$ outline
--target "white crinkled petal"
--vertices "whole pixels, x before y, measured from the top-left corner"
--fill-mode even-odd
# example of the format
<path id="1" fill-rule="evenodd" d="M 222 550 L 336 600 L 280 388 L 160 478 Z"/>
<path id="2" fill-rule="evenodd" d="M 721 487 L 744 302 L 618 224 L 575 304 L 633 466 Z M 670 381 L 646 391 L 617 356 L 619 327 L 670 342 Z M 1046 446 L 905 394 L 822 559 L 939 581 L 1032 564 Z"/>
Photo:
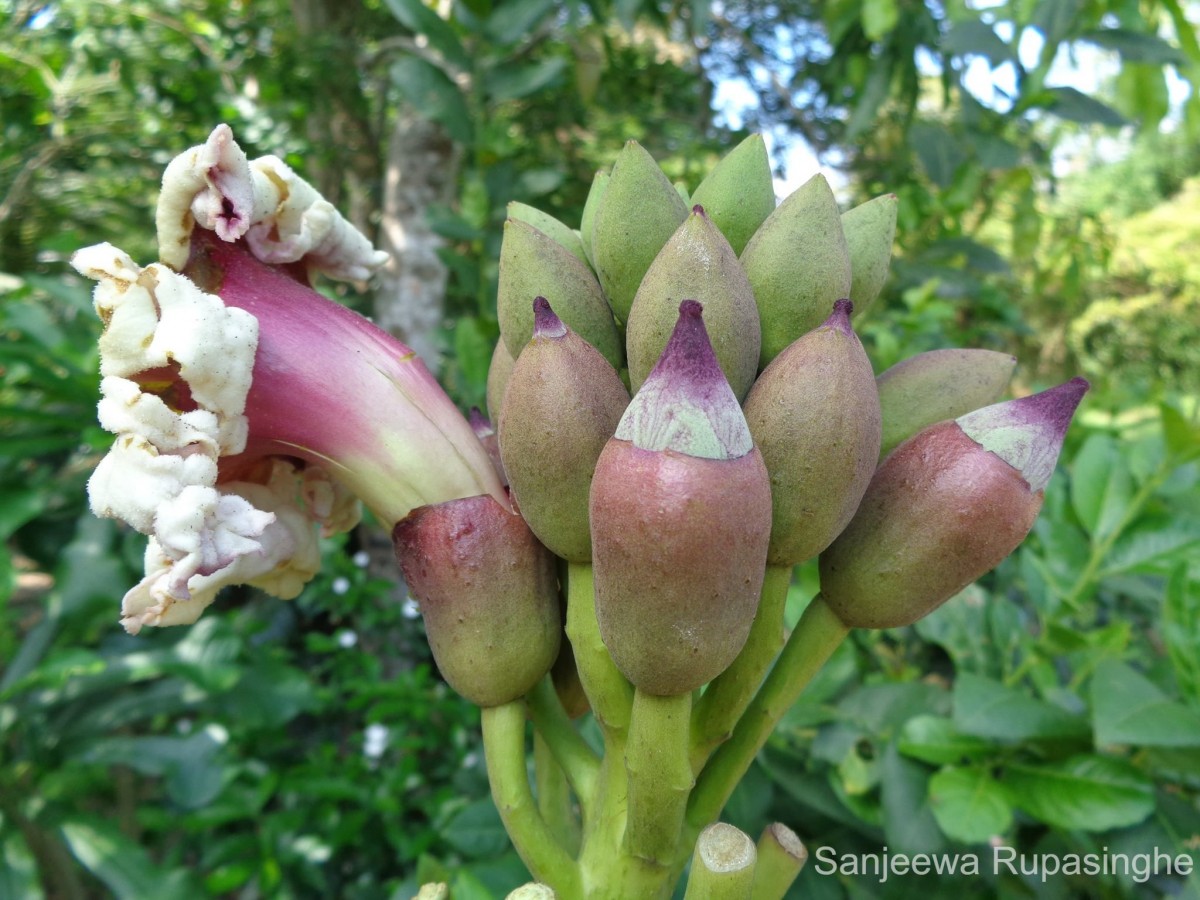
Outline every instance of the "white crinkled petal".
<path id="1" fill-rule="evenodd" d="M 102 427 L 115 434 L 131 433 L 143 437 L 164 453 L 177 452 L 191 446 L 198 447 L 217 455 L 221 435 L 217 415 L 207 410 L 196 410 L 183 414 L 175 412 L 157 395 L 144 392 L 137 382 L 113 376 L 102 378 L 101 387 L 102 398 L 98 405 L 98 418 Z"/>
<path id="2" fill-rule="evenodd" d="M 164 553 L 176 561 L 171 577 L 171 591 L 174 596 L 189 597 L 187 582 L 194 575 L 210 575 L 230 566 L 241 556 L 261 552 L 260 536 L 275 519 L 275 514 L 256 509 L 244 498 L 236 494 L 224 493 L 210 487 L 187 486 L 174 498 L 159 507 L 156 515 L 154 536 Z"/>
<path id="3" fill-rule="evenodd" d="M 97 516 L 121 519 L 142 533 L 151 533 L 158 508 L 174 498 L 188 485 L 215 486 L 217 475 L 216 457 L 202 452 L 183 454 L 162 453 L 145 438 L 135 434 L 121 434 L 110 451 L 99 463 L 88 482 L 88 491 L 92 510 Z"/>
<path id="4" fill-rule="evenodd" d="M 373 249 L 369 241 L 308 183 L 277 157 L 265 156 L 250 163 L 254 172 L 273 187 L 276 203 L 262 221 L 256 221 L 246 234 L 247 241 L 257 257 L 267 263 L 287 263 L 303 260 L 310 266 L 335 279 L 364 279 L 387 260 L 387 254 Z"/>
<path id="5" fill-rule="evenodd" d="M 196 404 L 225 418 L 242 415 L 251 381 L 258 340 L 258 321 L 250 312 L 226 306 L 219 296 L 205 293 L 185 277 L 160 264 L 139 269 L 127 255 L 106 243 L 78 251 L 71 262 L 80 273 L 99 281 L 94 292 L 94 306 L 105 326 L 99 341 L 102 375 L 128 378 L 148 370 L 177 365 L 179 377 L 186 383 Z"/>
<path id="6" fill-rule="evenodd" d="M 134 635 L 143 627 L 194 623 L 223 586 L 247 583 L 283 599 L 293 599 L 320 569 L 319 539 L 312 517 L 302 503 L 299 474 L 291 464 L 279 459 L 275 465 L 269 485 L 239 482 L 222 485 L 217 500 L 198 491 L 186 492 L 161 523 L 169 546 L 152 537 L 146 550 L 144 579 L 124 596 L 121 624 Z M 218 561 L 223 552 L 237 553 L 227 564 L 210 572 L 197 565 L 198 558 Z"/>

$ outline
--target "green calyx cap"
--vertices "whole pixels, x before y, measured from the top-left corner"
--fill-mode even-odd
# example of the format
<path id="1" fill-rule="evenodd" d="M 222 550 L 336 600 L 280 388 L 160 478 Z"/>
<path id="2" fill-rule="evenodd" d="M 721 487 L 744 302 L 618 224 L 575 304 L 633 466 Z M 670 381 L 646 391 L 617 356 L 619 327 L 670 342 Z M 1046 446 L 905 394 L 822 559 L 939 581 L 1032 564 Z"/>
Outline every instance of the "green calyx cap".
<path id="1" fill-rule="evenodd" d="M 721 160 L 701 183 L 692 196 L 690 202 L 704 207 L 713 224 L 718 227 L 730 244 L 735 254 L 740 254 L 752 236 L 776 208 L 774 186 L 765 141 L 761 135 L 754 134 L 744 140 Z"/>
<path id="2" fill-rule="evenodd" d="M 507 209 L 508 218 L 526 223 L 540 231 L 568 250 L 586 265 L 590 264 L 585 252 L 580 234 L 549 214 L 523 203 L 513 201 L 508 204 Z"/>
<path id="3" fill-rule="evenodd" d="M 1054 471 L 1067 429 L 1076 409 L 1090 385 L 1084 378 L 1076 377 L 1061 385 L 1034 395 L 986 407 L 959 417 L 956 422 L 966 435 L 1016 469 L 1034 492 L 1043 490 Z"/>
<path id="4" fill-rule="evenodd" d="M 705 328 L 723 372 L 739 401 L 749 390 L 757 371 L 760 335 L 759 316 L 752 289 L 730 244 L 698 204 L 657 256 L 642 281 L 630 310 L 626 340 L 631 386 L 636 392 L 659 358 L 676 324 L 681 299 L 693 298 L 703 306 Z"/>
<path id="5" fill-rule="evenodd" d="M 854 304 L 856 316 L 862 316 L 877 298 L 888 276 L 897 222 L 898 200 L 895 194 L 887 194 L 868 201 L 844 213 L 841 220 L 850 258 L 852 281 L 849 296 Z"/>
<path id="6" fill-rule="evenodd" d="M 592 257 L 600 283 L 616 317 L 623 322 L 627 319 L 638 287 L 654 259 L 688 215 L 686 203 L 647 151 L 634 141 L 629 141 L 618 156 L 596 213 L 592 229 Z"/>
<path id="7" fill-rule="evenodd" d="M 880 454 L 884 456 L 904 440 L 936 422 L 954 418 L 997 401 L 1006 389 L 1016 364 L 1016 358 L 1008 354 L 982 349 L 941 349 L 918 354 L 898 363 L 879 375 L 876 380 L 882 414 L 882 438 Z"/>
<path id="8" fill-rule="evenodd" d="M 669 450 L 695 457 L 720 460 L 741 458 L 753 449 L 753 441 L 740 405 L 722 372 L 704 326 L 701 304 L 693 300 L 685 300 L 680 304 L 678 321 L 664 351 L 622 417 L 616 431 L 616 437 L 630 442 L 639 449 L 655 451 Z"/>
<path id="9" fill-rule="evenodd" d="M 822 323 L 835 301 L 848 297 L 852 283 L 850 257 L 835 198 L 827 181 L 822 175 L 816 175 L 783 201 L 751 238 L 741 256 L 741 263 L 752 286 L 759 309 L 762 332 L 759 367 L 763 368 L 794 340 Z"/>
<path id="10" fill-rule="evenodd" d="M 564 322 L 599 351 L 615 369 L 623 362 L 623 351 L 616 325 L 598 282 L 586 265 L 570 251 L 538 229 L 522 221 L 510 219 L 505 224 L 499 264 L 498 309 L 501 333 L 510 354 L 516 359 L 532 335 L 534 323 L 531 302 L 535 296 L 547 296 Z"/>

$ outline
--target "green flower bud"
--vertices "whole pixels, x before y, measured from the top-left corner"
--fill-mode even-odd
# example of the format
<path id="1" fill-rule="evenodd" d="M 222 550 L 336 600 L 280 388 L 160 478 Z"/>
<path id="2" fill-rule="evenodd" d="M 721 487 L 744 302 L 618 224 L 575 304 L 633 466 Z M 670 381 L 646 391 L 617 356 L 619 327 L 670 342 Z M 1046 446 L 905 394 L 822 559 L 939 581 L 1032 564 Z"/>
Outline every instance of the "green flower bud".
<path id="1" fill-rule="evenodd" d="M 835 198 L 824 176 L 818 174 L 785 199 L 751 238 L 741 256 L 742 265 L 752 286 L 759 309 L 762 332 L 759 367 L 763 368 L 790 343 L 821 323 L 836 300 L 848 297 L 851 285 L 850 258 Z"/>
<path id="2" fill-rule="evenodd" d="M 598 277 L 615 315 L 622 322 L 627 320 L 634 297 L 643 277 L 658 253 L 687 217 L 688 207 L 649 153 L 635 141 L 629 141 L 618 156 L 595 217 L 593 228 L 593 260 Z"/>
<path id="3" fill-rule="evenodd" d="M 931 424 L 956 417 L 996 401 L 1006 389 L 1016 364 L 1016 357 L 1003 353 L 980 349 L 942 349 L 919 354 L 902 361 L 884 372 L 876 379 L 883 420 L 881 455 L 885 455 L 901 442 Z"/>
<path id="4" fill-rule="evenodd" d="M 549 214 L 525 204 L 514 201 L 507 204 L 507 218 L 526 223 L 549 237 L 576 256 L 585 265 L 590 265 L 584 249 L 580 234 Z"/>
<path id="5" fill-rule="evenodd" d="M 702 304 L 706 329 L 725 376 L 740 402 L 754 381 L 759 357 L 759 316 L 752 289 L 728 241 L 706 216 L 705 210 L 698 205 L 663 248 L 644 277 L 633 302 L 625 332 L 631 388 L 637 390 L 659 358 L 676 324 L 680 300 L 691 297 Z"/>
<path id="6" fill-rule="evenodd" d="M 876 466 L 881 430 L 879 401 L 870 362 L 850 324 L 851 302 L 839 299 L 826 322 L 794 342 L 774 359 L 755 383 L 745 404 L 747 421 L 770 475 L 773 504 L 773 521 L 768 562 L 772 565 L 791 565 L 810 559 L 826 548 L 850 521 L 866 490 Z"/>
<path id="7" fill-rule="evenodd" d="M 618 667 L 637 688 L 654 695 L 674 695 L 698 688 L 727 668 L 744 644 L 756 611 L 763 579 L 771 516 L 769 480 L 737 401 L 722 374 L 704 329 L 699 303 L 684 300 L 676 328 L 660 360 L 630 404 L 598 461 L 590 498 L 596 607 L 600 634 Z"/>
<path id="8" fill-rule="evenodd" d="M 765 141 L 759 133 L 747 138 L 725 156 L 712 170 L 695 191 L 691 199 L 692 204 L 703 206 L 713 223 L 721 230 L 736 254 L 740 255 L 752 236 L 776 208 L 774 186 Z"/>
<path id="9" fill-rule="evenodd" d="M 420 605 L 434 659 L 443 677 L 459 694 L 479 706 L 498 706 L 521 697 L 548 672 L 558 655 L 562 626 L 554 558 L 535 538 L 519 515 L 506 511 L 493 497 L 486 495 L 417 508 L 393 528 L 395 555 L 411 592 Z"/>
<path id="10" fill-rule="evenodd" d="M 495 344 L 487 376 L 486 399 L 489 417 L 494 421 L 498 420 L 508 381 L 515 363 L 515 359 L 509 352 L 503 338 Z"/>
<path id="11" fill-rule="evenodd" d="M 616 368 L 622 364 L 623 352 L 617 328 L 596 278 L 586 265 L 550 237 L 526 223 L 510 219 L 505 224 L 499 264 L 498 311 L 501 333 L 510 354 L 516 358 L 532 335 L 534 323 L 532 301 L 535 296 L 546 296 L 566 323 L 593 346 Z"/>
<path id="12" fill-rule="evenodd" d="M 1008 556 L 1027 535 L 1043 502 L 1043 489 L 1053 471 L 1070 419 L 1089 384 L 1079 378 L 1031 397 L 996 404 L 932 426 L 902 444 L 880 465 L 850 525 L 820 557 L 821 592 L 830 609 L 849 627 L 880 628 L 905 626 L 922 618 Z"/>
<path id="13" fill-rule="evenodd" d="M 594 241 L 594 226 L 595 216 L 610 179 L 610 174 L 606 171 L 600 170 L 595 173 L 591 187 L 587 196 L 582 214 L 580 229 L 581 242 L 590 265 L 595 268 L 593 245 Z"/>
<path id="14" fill-rule="evenodd" d="M 516 500 L 533 533 L 553 552 L 573 562 L 588 562 L 591 558 L 588 500 L 595 464 L 629 402 L 629 395 L 614 368 L 591 346 L 571 330 L 554 314 L 545 298 L 535 299 L 536 321 L 533 337 L 515 363 L 499 418 L 500 452 Z"/>
<path id="15" fill-rule="evenodd" d="M 864 315 L 877 298 L 888 276 L 896 228 L 898 200 L 895 194 L 886 194 L 866 202 L 842 214 L 841 220 L 851 263 L 852 281 L 849 296 L 854 305 L 856 317 Z"/>

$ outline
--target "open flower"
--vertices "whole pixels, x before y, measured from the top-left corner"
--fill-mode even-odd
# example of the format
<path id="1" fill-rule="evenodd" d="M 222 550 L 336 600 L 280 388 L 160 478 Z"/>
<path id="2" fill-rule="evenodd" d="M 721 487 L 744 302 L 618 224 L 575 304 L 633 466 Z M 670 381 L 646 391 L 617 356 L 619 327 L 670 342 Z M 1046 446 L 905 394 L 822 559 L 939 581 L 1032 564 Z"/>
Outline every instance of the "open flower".
<path id="1" fill-rule="evenodd" d="M 166 171 L 156 217 L 162 263 L 141 268 L 128 255 L 107 243 L 80 250 L 72 261 L 77 270 L 98 282 L 93 303 L 102 321 L 100 423 L 119 437 L 88 483 L 95 514 L 122 519 L 149 537 L 144 579 L 123 598 L 122 621 L 126 629 L 194 622 L 223 585 L 249 583 L 281 597 L 294 597 L 319 567 L 318 534 L 346 531 L 358 521 L 358 498 L 390 527 L 418 506 L 487 493 L 509 506 L 485 449 L 415 353 L 361 317 L 315 292 L 307 283 L 310 271 L 340 278 L 363 279 L 385 259 L 313 189 L 274 156 L 249 162 L 223 124 L 203 144 L 175 158 Z"/>

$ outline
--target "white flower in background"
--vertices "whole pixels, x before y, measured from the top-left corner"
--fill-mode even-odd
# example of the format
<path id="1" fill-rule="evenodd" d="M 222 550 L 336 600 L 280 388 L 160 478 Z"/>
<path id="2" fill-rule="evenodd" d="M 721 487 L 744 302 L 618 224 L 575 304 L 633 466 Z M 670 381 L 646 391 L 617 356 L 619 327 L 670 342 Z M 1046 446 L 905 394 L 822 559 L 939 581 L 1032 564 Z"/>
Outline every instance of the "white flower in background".
<path id="1" fill-rule="evenodd" d="M 118 437 L 88 483 L 94 513 L 120 519 L 149 536 L 144 579 L 123 598 L 122 623 L 133 634 L 143 626 L 193 623 L 223 585 L 249 583 L 283 598 L 295 597 L 319 567 L 318 535 L 346 531 L 357 523 L 359 498 L 384 522 L 392 525 L 417 506 L 487 493 L 508 504 L 485 451 L 464 419 L 412 351 L 356 314 L 316 293 L 307 282 L 309 272 L 361 280 L 386 259 L 308 184 L 274 156 L 249 162 L 223 124 L 202 144 L 177 157 L 166 170 L 156 218 L 162 262 L 143 268 L 109 243 L 86 248 L 72 258 L 76 270 L 97 281 L 93 304 L 102 321 L 100 423 Z"/>

